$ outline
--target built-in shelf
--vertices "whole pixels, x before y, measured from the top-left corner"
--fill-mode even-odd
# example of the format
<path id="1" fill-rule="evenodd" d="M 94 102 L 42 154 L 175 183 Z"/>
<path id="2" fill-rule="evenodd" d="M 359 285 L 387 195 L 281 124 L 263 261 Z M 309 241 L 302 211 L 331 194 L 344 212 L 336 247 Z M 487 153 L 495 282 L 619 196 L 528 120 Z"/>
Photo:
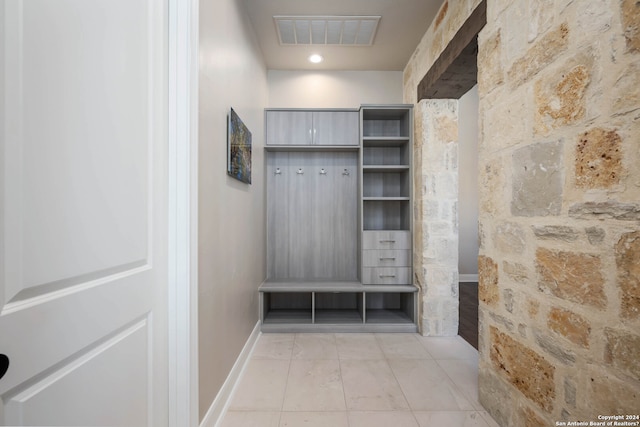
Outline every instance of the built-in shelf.
<path id="1" fill-rule="evenodd" d="M 321 145 L 268 145 L 264 147 L 265 151 L 272 152 L 318 152 L 318 151 L 323 152 L 355 152 L 359 151 L 359 146 L 355 145 L 337 145 L 333 146 Z"/>
<path id="2" fill-rule="evenodd" d="M 367 284 L 405 285 L 412 283 L 412 244 L 411 240 L 412 222 L 412 176 L 411 171 L 412 157 L 412 106 L 364 106 L 361 110 L 362 128 L 361 179 L 361 206 L 362 241 L 361 272 L 360 279 Z M 368 294 L 366 305 L 366 323 L 384 323 L 388 321 L 413 323 L 415 319 L 410 315 L 407 306 L 416 302 L 413 295 L 400 298 L 398 292 L 388 294 Z M 391 253 L 392 249 L 403 253 Z"/>
<path id="3" fill-rule="evenodd" d="M 410 141 L 410 137 L 392 136 L 383 137 L 379 136 L 369 136 L 362 138 L 363 143 L 363 147 L 374 147 L 379 146 L 381 147 L 398 146 L 404 145 Z"/>
<path id="4" fill-rule="evenodd" d="M 402 172 L 409 171 L 410 167 L 407 165 L 363 165 L 363 172 L 367 173 L 376 172 L 380 172 L 384 173 L 391 172 Z"/>
<path id="5" fill-rule="evenodd" d="M 363 197 L 363 201 L 409 201 L 411 197 Z"/>

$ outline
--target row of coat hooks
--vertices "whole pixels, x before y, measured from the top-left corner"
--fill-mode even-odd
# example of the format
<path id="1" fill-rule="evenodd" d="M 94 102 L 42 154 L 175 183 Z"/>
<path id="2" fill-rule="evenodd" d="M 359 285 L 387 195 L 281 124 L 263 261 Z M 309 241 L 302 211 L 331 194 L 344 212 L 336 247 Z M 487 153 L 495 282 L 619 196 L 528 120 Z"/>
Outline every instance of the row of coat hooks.
<path id="1" fill-rule="evenodd" d="M 347 176 L 351 175 L 349 169 L 345 168 L 344 169 L 341 175 Z M 304 169 L 302 168 L 298 168 L 296 172 L 297 175 L 303 175 L 304 173 Z M 327 175 L 327 171 L 325 168 L 321 168 L 319 172 L 320 175 Z M 281 175 L 282 173 L 281 169 L 277 167 L 274 173 L 276 175 Z"/>

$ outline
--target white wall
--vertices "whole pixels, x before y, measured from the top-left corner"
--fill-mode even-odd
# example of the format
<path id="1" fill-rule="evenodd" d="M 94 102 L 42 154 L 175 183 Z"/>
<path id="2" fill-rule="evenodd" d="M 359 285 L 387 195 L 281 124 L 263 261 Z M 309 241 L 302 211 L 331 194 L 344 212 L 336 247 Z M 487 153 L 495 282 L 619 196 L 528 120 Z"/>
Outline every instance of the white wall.
<path id="1" fill-rule="evenodd" d="M 403 73 L 399 71 L 320 71 L 316 72 L 302 71 L 289 71 L 269 70 L 268 75 L 269 95 L 268 106 L 272 108 L 358 108 L 362 104 L 391 103 L 402 103 L 403 89 Z"/>
<path id="2" fill-rule="evenodd" d="M 478 94 L 477 85 L 459 99 L 459 114 L 458 118 L 459 132 L 458 168 L 459 172 L 459 201 L 458 205 L 459 221 L 459 274 L 477 274 L 478 240 L 478 170 L 478 120 L 479 116 L 478 109 Z"/>
<path id="3" fill-rule="evenodd" d="M 200 0 L 199 103 L 199 259 L 199 398 L 200 420 L 210 407 L 258 319 L 257 289 L 266 276 L 264 197 L 264 112 L 267 102 L 267 73 L 255 36 L 246 14 L 243 0 Z M 252 133 L 252 185 L 247 185 L 226 175 L 227 141 L 227 115 L 231 106 L 236 111 Z"/>

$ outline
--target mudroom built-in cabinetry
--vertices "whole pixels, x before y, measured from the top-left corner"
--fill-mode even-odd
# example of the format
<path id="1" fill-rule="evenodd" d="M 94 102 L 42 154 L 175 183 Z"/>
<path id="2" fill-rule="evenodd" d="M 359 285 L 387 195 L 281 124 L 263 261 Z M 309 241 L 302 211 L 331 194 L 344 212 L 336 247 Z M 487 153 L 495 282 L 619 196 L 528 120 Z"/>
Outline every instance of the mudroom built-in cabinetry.
<path id="1" fill-rule="evenodd" d="M 411 159 L 412 127 L 412 107 L 405 105 L 366 105 L 358 109 L 269 109 L 265 111 L 266 139 L 267 280 L 260 287 L 260 313 L 263 332 L 359 331 L 416 332 L 416 288 L 412 283 Z"/>

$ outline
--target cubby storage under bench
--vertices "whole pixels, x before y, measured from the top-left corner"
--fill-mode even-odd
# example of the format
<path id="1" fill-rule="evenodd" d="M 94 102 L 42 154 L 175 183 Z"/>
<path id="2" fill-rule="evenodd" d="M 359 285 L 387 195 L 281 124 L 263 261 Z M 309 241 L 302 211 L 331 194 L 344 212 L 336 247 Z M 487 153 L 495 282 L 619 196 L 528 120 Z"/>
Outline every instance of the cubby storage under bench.
<path id="1" fill-rule="evenodd" d="M 263 332 L 417 332 L 415 317 L 416 309 L 415 286 L 411 285 L 398 286 L 366 285 L 356 281 L 325 281 L 309 282 L 289 280 L 287 281 L 265 281 L 260 288 L 260 312 Z"/>

